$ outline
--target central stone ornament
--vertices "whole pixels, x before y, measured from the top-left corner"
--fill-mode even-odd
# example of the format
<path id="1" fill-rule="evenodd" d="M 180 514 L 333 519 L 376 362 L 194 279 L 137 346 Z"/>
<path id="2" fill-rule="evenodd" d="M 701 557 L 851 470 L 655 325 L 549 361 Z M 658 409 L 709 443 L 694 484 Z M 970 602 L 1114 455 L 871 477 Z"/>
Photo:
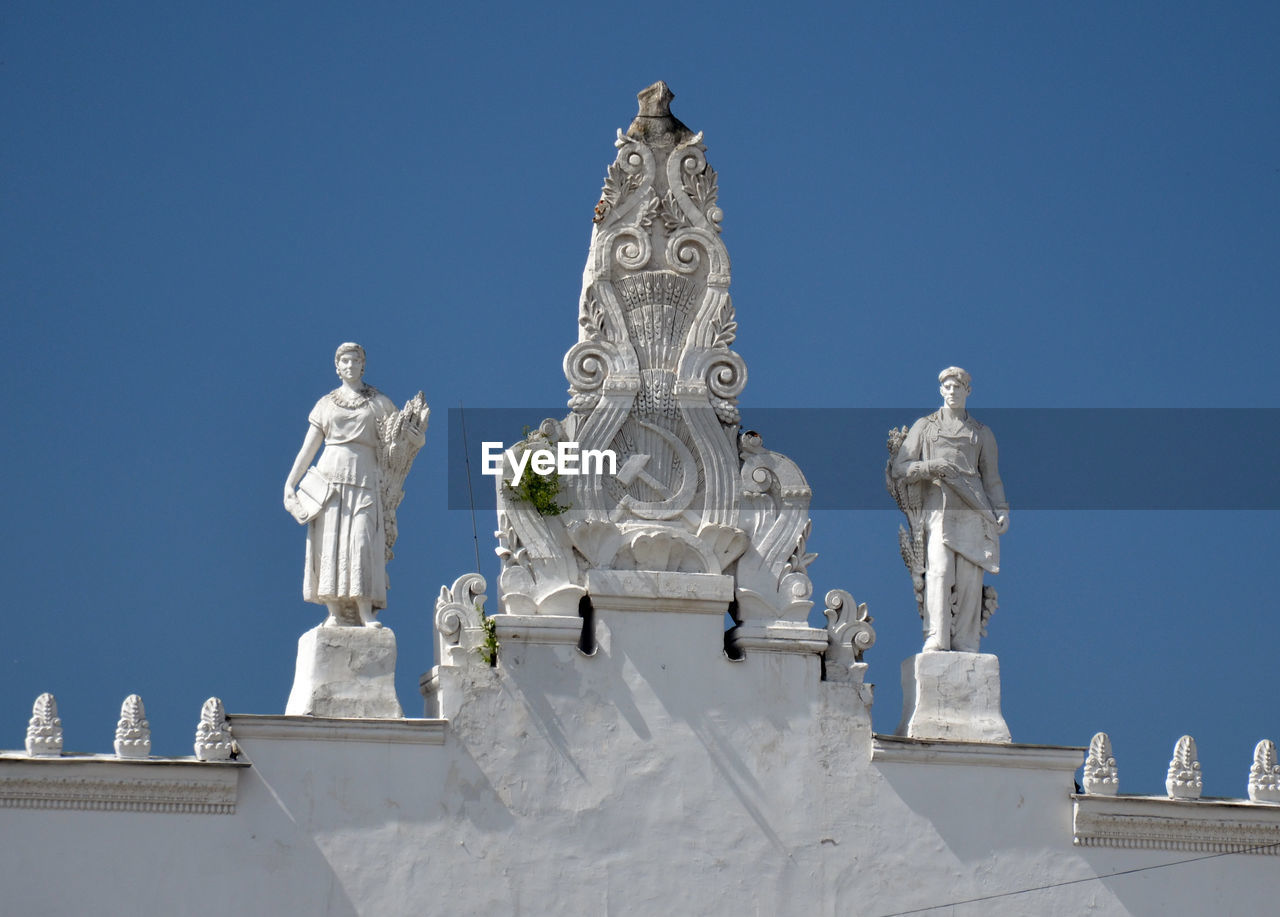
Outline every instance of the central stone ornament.
<path id="1" fill-rule="evenodd" d="M 827 633 L 807 627 L 813 587 L 807 575 L 810 489 L 794 462 L 765 448 L 759 433 L 742 431 L 737 400 L 747 381 L 746 363 L 732 348 L 738 326 L 729 293 L 730 260 L 720 235 L 722 220 L 716 172 L 707 162 L 702 138 L 670 114 L 671 90 L 660 81 L 639 93 L 639 113 L 626 131 L 617 131 L 616 152 L 593 215 L 593 229 L 578 310 L 579 336 L 562 361 L 570 394 L 568 417 L 544 420 L 525 447 L 573 441 L 579 450 L 611 450 L 618 460 L 613 473 L 563 476 L 551 512 L 499 482 L 498 497 L 501 612 L 508 615 L 574 617 L 588 592 L 590 571 L 629 571 L 725 578 L 724 591 L 699 580 L 694 593 L 731 596 L 725 605 L 737 622 L 728 642 L 738 648 L 822 653 L 827 648 Z M 652 580 L 679 594 L 678 576 Z"/>

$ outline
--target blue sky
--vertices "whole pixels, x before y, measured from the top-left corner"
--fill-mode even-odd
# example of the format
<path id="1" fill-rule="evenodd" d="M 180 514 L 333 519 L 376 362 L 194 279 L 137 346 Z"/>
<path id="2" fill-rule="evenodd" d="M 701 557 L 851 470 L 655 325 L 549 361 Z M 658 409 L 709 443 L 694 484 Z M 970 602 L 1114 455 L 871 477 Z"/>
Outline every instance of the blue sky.
<path id="1" fill-rule="evenodd" d="M 7 4 L 0 31 L 0 123 L 4 132 L 0 219 L 11 413 L 3 443 L 5 630 L 0 669 L 0 746 L 18 748 L 36 694 L 56 693 L 71 750 L 107 751 L 122 698 L 136 691 L 146 700 L 158 754 L 187 754 L 202 700 L 218 694 L 232 712 L 281 713 L 292 679 L 295 641 L 322 613 L 299 598 L 303 535 L 280 505 L 280 490 L 316 397 L 331 388 L 334 345 L 356 339 L 369 350 L 368 379 L 400 403 L 422 388 L 436 415 L 406 489 L 385 620 L 399 635 L 401 703 L 417 712 L 417 676 L 431 665 L 433 601 L 440 586 L 475 566 L 470 516 L 446 505 L 447 408 L 563 405 L 562 353 L 576 340 L 577 294 L 600 182 L 639 89 L 661 77 L 676 91 L 675 114 L 702 132 L 718 178 L 748 385 L 740 401 L 747 424 L 753 409 L 932 407 L 938 368 L 957 362 L 975 375 L 970 408 L 1274 408 L 1280 237 L 1280 9 L 1269 3 L 1009 3 L 739 4 L 247 4 Z M 1274 677 L 1280 618 L 1274 607 L 1276 511 L 1025 511 L 1015 507 L 988 649 L 1001 657 L 1006 716 L 1016 741 L 1085 745 L 1096 729 L 1111 732 L 1126 792 L 1159 792 L 1175 740 L 1185 732 L 1198 738 L 1208 794 L 1242 796 L 1253 743 L 1280 736 Z M 869 653 L 878 731 L 893 731 L 900 711 L 899 662 L 920 646 L 918 618 L 896 547 L 897 515 L 887 497 L 884 510 L 817 512 L 813 536 L 815 593 L 843 587 L 871 606 L 880 640 Z M 1259 432 L 1246 422 L 1220 445 L 1223 490 L 1257 486 L 1238 472 Z M 1122 449 L 1111 458 L 1127 473 L 1180 458 Z M 483 573 L 495 576 L 491 516 L 479 518 Z M 1003 453 L 1007 479 L 1024 456 Z"/>

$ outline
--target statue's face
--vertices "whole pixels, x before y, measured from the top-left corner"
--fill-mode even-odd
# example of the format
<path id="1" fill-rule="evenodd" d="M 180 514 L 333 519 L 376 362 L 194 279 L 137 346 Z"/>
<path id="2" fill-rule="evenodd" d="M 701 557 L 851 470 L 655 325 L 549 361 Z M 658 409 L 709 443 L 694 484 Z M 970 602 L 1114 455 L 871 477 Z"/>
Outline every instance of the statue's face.
<path id="1" fill-rule="evenodd" d="M 342 354 L 335 363 L 338 376 L 345 382 L 354 383 L 361 380 L 364 370 L 364 364 L 357 352 L 347 351 Z"/>
<path id="2" fill-rule="evenodd" d="M 945 406 L 956 411 L 964 410 L 969 389 L 957 378 L 949 376 L 940 384 L 940 390 Z"/>

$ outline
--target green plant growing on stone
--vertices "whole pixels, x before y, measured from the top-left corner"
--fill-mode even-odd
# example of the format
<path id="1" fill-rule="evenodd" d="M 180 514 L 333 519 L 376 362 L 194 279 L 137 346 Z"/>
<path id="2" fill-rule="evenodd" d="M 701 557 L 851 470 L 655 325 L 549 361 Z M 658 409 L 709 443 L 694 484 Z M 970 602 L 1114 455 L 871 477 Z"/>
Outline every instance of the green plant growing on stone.
<path id="1" fill-rule="evenodd" d="M 533 470 L 530 463 L 525 469 L 518 483 L 513 485 L 509 482 L 504 482 L 504 488 L 513 499 L 530 504 L 541 516 L 557 516 L 567 511 L 571 506 L 556 502 L 560 492 L 559 475 L 554 469 L 545 474 L 539 474 Z M 554 452 L 557 444 L 549 439 L 543 431 L 532 431 L 527 425 L 523 430 L 524 439 L 521 444 L 527 449 L 548 449 Z"/>
<path id="2" fill-rule="evenodd" d="M 483 642 L 473 650 L 483 658 L 490 667 L 496 666 L 499 644 L 496 631 L 496 624 L 492 617 L 488 616 L 484 611 L 481 603 L 477 600 L 475 607 L 480 617 L 480 625 L 484 635 Z"/>

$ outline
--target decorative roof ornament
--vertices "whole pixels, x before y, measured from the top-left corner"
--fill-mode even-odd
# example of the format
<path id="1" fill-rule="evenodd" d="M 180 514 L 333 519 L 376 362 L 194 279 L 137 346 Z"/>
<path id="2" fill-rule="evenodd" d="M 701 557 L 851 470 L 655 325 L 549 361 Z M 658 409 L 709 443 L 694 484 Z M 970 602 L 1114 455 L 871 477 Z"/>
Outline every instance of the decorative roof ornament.
<path id="1" fill-rule="evenodd" d="M 150 755 L 151 745 L 149 723 L 146 718 L 145 710 L 141 696 L 132 693 L 123 702 L 115 736 L 114 747 L 116 756 L 122 758 L 145 758 Z"/>
<path id="2" fill-rule="evenodd" d="M 218 697 L 210 697 L 203 703 L 200 721 L 197 727 L 194 745 L 195 756 L 200 761 L 228 761 L 238 752 L 225 711 L 223 703 Z"/>
<path id="3" fill-rule="evenodd" d="M 487 665 L 494 661 L 492 655 L 496 653 L 496 639 L 485 639 L 491 635 L 485 625 L 487 620 L 483 609 L 487 584 L 485 578 L 477 573 L 468 573 L 456 579 L 451 587 L 442 587 L 436 603 L 435 622 L 438 644 L 437 658 L 441 665 Z"/>
<path id="4" fill-rule="evenodd" d="M 824 613 L 827 619 L 828 647 L 824 657 L 824 680 L 835 682 L 861 682 L 861 673 L 856 667 L 866 668 L 862 661 L 864 651 L 874 644 L 876 636 L 866 603 L 858 604 L 849 592 L 839 589 L 833 589 L 826 594 Z"/>
<path id="5" fill-rule="evenodd" d="M 660 81 L 638 93 L 639 112 L 625 133 L 617 131 L 616 159 L 608 166 L 594 222 L 578 311 L 578 341 L 563 357 L 571 413 L 562 420 L 549 419 L 511 451 L 515 456 L 572 442 L 581 456 L 611 452 L 616 466 L 599 472 L 548 476 L 536 496 L 510 484 L 515 471 L 510 460 L 498 485 L 499 601 L 503 614 L 577 617 L 591 570 L 731 577 L 737 626 L 729 640 L 731 647 L 821 653 L 829 646 L 825 634 L 807 626 L 813 588 L 806 569 L 816 555 L 807 552 L 811 490 L 794 461 L 764 448 L 758 432 L 741 433 L 738 397 L 748 380 L 745 361 L 732 348 L 738 327 L 730 294 L 730 259 L 720 236 L 723 218 L 716 171 L 708 164 L 702 139 L 671 113 L 672 90 Z"/>
<path id="6" fill-rule="evenodd" d="M 1280 766 L 1277 762 L 1276 746 L 1273 741 L 1265 739 L 1256 744 L 1248 781 L 1248 798 L 1254 803 L 1280 803 Z"/>
<path id="7" fill-rule="evenodd" d="M 1116 795 L 1118 791 L 1118 771 L 1109 736 L 1104 732 L 1097 732 L 1090 742 L 1087 758 L 1084 764 L 1082 784 L 1086 793 L 1097 795 Z"/>
<path id="8" fill-rule="evenodd" d="M 1198 758 L 1195 740 L 1189 735 L 1183 735 L 1176 744 L 1173 757 L 1169 765 L 1166 782 L 1167 793 L 1172 799 L 1196 799 L 1200 797 L 1203 783 L 1200 764 Z"/>
<path id="9" fill-rule="evenodd" d="M 63 746 L 63 730 L 54 695 L 46 692 L 42 694 L 36 699 L 27 729 L 25 744 L 27 755 L 34 757 L 56 757 L 61 754 Z"/>

